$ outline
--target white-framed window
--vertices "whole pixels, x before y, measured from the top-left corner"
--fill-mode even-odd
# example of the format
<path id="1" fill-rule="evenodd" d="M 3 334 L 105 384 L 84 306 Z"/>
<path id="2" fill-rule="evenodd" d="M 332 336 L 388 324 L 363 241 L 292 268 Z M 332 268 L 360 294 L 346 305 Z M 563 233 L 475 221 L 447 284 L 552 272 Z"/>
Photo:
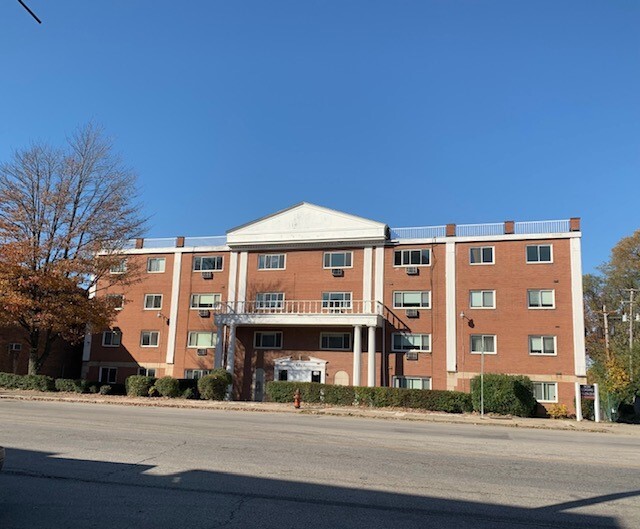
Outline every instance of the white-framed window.
<path id="1" fill-rule="evenodd" d="M 416 351 L 431 352 L 431 334 L 425 334 L 395 333 L 392 333 L 392 351 L 397 352 Z"/>
<path id="2" fill-rule="evenodd" d="M 326 309 L 330 312 L 339 312 L 347 309 L 351 309 L 352 303 L 352 292 L 322 292 L 322 308 Z"/>
<path id="3" fill-rule="evenodd" d="M 120 346 L 121 342 L 121 332 L 111 330 L 113 331 L 107 331 L 103 332 L 102 337 L 102 345 L 106 347 L 116 347 Z"/>
<path id="4" fill-rule="evenodd" d="M 145 294 L 144 303 L 144 310 L 156 310 L 162 308 L 162 300 L 163 296 L 160 294 Z"/>
<path id="5" fill-rule="evenodd" d="M 115 310 L 122 310 L 124 306 L 124 295 L 122 294 L 107 294 L 106 298 L 112 303 Z"/>
<path id="6" fill-rule="evenodd" d="M 550 335 L 529 335 L 529 355 L 536 355 L 553 356 L 557 355 L 557 341 L 556 336 Z"/>
<path id="7" fill-rule="evenodd" d="M 184 371 L 184 378 L 187 379 L 197 379 L 201 378 L 206 375 L 210 374 L 211 371 L 206 369 L 189 369 Z"/>
<path id="8" fill-rule="evenodd" d="M 431 386 L 431 377 L 415 377 L 397 376 L 393 376 L 393 387 L 397 388 L 410 389 L 428 390 L 432 389 Z"/>
<path id="9" fill-rule="evenodd" d="M 257 349 L 282 349 L 282 343 L 283 333 L 280 331 L 259 331 L 254 333 L 254 347 Z"/>
<path id="10" fill-rule="evenodd" d="M 199 256 L 194 258 L 193 265 L 193 271 L 221 271 L 223 268 L 223 256 Z"/>
<path id="11" fill-rule="evenodd" d="M 143 347 L 158 347 L 159 339 L 159 331 L 141 331 L 140 345 Z"/>
<path id="12" fill-rule="evenodd" d="M 342 268 L 352 268 L 352 251 L 347 251 L 345 252 L 325 252 L 323 256 L 323 268 L 327 269 Z"/>
<path id="13" fill-rule="evenodd" d="M 470 340 L 471 344 L 470 349 L 470 354 L 497 354 L 497 343 L 496 345 L 497 337 L 494 335 L 471 335 Z"/>
<path id="14" fill-rule="evenodd" d="M 554 403 L 558 402 L 557 382 L 533 382 L 533 392 L 535 399 L 539 402 L 545 402 Z"/>
<path id="15" fill-rule="evenodd" d="M 285 254 L 260 254 L 258 257 L 258 270 L 284 270 L 286 266 L 285 261 Z"/>
<path id="16" fill-rule="evenodd" d="M 422 249 L 411 249 L 395 250 L 394 255 L 394 266 L 400 267 L 409 266 L 426 266 L 430 265 L 430 260 L 431 250 L 427 247 Z"/>
<path id="17" fill-rule="evenodd" d="M 469 304 L 470 308 L 484 308 L 495 309 L 495 290 L 471 290 L 470 293 L 470 299 Z"/>
<path id="18" fill-rule="evenodd" d="M 190 300 L 190 309 L 208 309 L 217 307 L 221 302 L 221 294 L 217 293 L 202 293 L 198 294 L 192 294 Z"/>
<path id="19" fill-rule="evenodd" d="M 109 272 L 111 273 L 109 274 L 122 274 L 126 273 L 127 269 L 127 262 L 125 258 L 117 263 L 113 264 L 110 268 Z"/>
<path id="20" fill-rule="evenodd" d="M 151 368 L 139 367 L 137 373 L 138 375 L 143 376 L 155 377 L 156 375 L 156 370 L 155 368 Z"/>
<path id="21" fill-rule="evenodd" d="M 351 333 L 336 333 L 324 332 L 320 334 L 320 349 L 325 350 L 336 350 L 351 351 Z"/>
<path id="22" fill-rule="evenodd" d="M 151 257 L 147 259 L 147 273 L 161 273 L 165 272 L 165 268 L 166 260 L 164 257 Z"/>
<path id="23" fill-rule="evenodd" d="M 470 257 L 469 262 L 473 265 L 494 264 L 494 246 L 483 246 L 481 247 L 470 247 Z"/>
<path id="24" fill-rule="evenodd" d="M 284 293 L 280 292 L 266 292 L 262 293 L 256 293 L 256 310 L 280 309 L 284 308 L 284 301 L 285 297 Z"/>
<path id="25" fill-rule="evenodd" d="M 422 308 L 427 309 L 431 308 L 431 291 L 395 291 L 393 294 L 393 308 Z"/>
<path id="26" fill-rule="evenodd" d="M 101 367 L 99 371 L 99 382 L 116 383 L 117 377 L 117 367 Z"/>
<path id="27" fill-rule="evenodd" d="M 543 244 L 541 245 L 526 245 L 526 263 L 549 263 L 553 262 L 552 244 Z"/>
<path id="28" fill-rule="evenodd" d="M 551 309 L 555 308 L 555 292 L 553 289 L 545 290 L 532 289 L 527 291 L 528 307 L 532 309 Z"/>
<path id="29" fill-rule="evenodd" d="M 214 332 L 200 331 L 189 331 L 188 336 L 188 348 L 213 348 L 216 344 L 217 336 Z"/>

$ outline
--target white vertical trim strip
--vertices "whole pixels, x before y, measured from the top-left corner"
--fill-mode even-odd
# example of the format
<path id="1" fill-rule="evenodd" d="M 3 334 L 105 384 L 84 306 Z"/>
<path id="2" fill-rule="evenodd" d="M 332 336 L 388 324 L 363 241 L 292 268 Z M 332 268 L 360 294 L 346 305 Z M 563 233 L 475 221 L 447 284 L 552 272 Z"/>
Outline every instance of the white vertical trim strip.
<path id="1" fill-rule="evenodd" d="M 178 314 L 180 287 L 181 269 L 182 253 L 175 253 L 174 257 L 172 283 L 170 311 L 169 318 L 169 328 L 167 349 L 166 356 L 166 364 L 174 364 Z"/>
<path id="2" fill-rule="evenodd" d="M 372 301 L 372 269 L 373 249 L 370 247 L 364 247 L 363 270 L 363 292 L 362 299 L 365 301 Z"/>
<path id="3" fill-rule="evenodd" d="M 234 303 L 236 299 L 236 283 L 237 261 L 238 253 L 232 251 L 229 255 L 229 267 L 228 290 L 228 297 L 227 301 L 230 303 Z"/>
<path id="4" fill-rule="evenodd" d="M 571 288 L 572 302 L 573 330 L 573 340 L 575 371 L 575 376 L 586 376 L 586 361 L 584 331 L 584 316 L 583 293 L 580 238 L 571 238 L 570 243 Z"/>
<path id="5" fill-rule="evenodd" d="M 446 364 L 448 372 L 457 372 L 457 345 L 456 341 L 457 323 L 456 290 L 456 249 L 454 241 L 447 241 L 445 249 L 445 275 L 446 317 Z"/>
<path id="6" fill-rule="evenodd" d="M 246 301 L 247 273 L 248 256 L 248 252 L 244 251 L 240 253 L 238 272 L 238 287 L 237 298 L 238 302 L 242 302 Z"/>
<path id="7" fill-rule="evenodd" d="M 355 325 L 354 328 L 353 353 L 353 367 L 352 386 L 361 386 L 361 365 L 362 343 L 362 325 Z"/>
<path id="8" fill-rule="evenodd" d="M 368 387 L 375 387 L 376 363 L 376 327 L 371 325 L 368 329 L 368 361 L 367 365 L 368 377 Z"/>
<path id="9" fill-rule="evenodd" d="M 384 247 L 376 247 L 375 252 L 375 301 L 383 303 L 384 299 L 383 286 L 384 288 Z M 374 307 L 374 311 L 376 310 Z"/>

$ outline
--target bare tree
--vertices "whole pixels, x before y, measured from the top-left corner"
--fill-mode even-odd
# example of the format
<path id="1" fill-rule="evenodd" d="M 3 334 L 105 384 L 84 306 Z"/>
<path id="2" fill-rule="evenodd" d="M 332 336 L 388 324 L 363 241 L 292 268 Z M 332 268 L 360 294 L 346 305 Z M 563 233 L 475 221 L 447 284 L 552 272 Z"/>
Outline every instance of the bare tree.
<path id="1" fill-rule="evenodd" d="M 114 314 L 114 301 L 104 296 L 91 296 L 99 280 L 105 280 L 101 284 L 130 283 L 136 279 L 135 271 L 130 268 L 126 273 L 110 274 L 110 270 L 123 260 L 122 251 L 130 239 L 141 236 L 146 220 L 140 216 L 135 173 L 127 168 L 113 150 L 112 144 L 100 127 L 91 123 L 78 129 L 68 139 L 63 149 L 37 143 L 24 150 L 16 151 L 8 162 L 0 164 L 0 325 L 18 326 L 25 330 L 29 344 L 29 374 L 36 374 L 49 354 L 52 342 L 58 337 L 73 342 L 81 340 L 87 325 L 102 329 L 111 322 Z"/>

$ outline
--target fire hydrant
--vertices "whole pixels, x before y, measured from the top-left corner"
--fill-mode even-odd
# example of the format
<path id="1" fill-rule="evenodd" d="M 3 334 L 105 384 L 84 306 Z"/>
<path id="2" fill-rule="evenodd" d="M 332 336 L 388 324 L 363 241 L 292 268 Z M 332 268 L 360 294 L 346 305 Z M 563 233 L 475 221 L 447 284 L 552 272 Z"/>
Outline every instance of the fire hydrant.
<path id="1" fill-rule="evenodd" d="M 298 389 L 296 389 L 294 395 L 294 407 L 297 409 L 299 409 L 301 404 L 301 397 L 300 390 Z"/>

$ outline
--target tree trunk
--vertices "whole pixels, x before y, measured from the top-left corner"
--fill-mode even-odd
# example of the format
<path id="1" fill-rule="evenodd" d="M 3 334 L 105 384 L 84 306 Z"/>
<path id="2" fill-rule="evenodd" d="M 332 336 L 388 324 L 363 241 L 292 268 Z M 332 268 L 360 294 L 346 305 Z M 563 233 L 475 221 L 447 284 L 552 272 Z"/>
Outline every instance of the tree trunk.
<path id="1" fill-rule="evenodd" d="M 40 367 L 40 360 L 37 349 L 31 348 L 29 351 L 28 375 L 34 375 L 38 374 L 38 371 Z"/>

